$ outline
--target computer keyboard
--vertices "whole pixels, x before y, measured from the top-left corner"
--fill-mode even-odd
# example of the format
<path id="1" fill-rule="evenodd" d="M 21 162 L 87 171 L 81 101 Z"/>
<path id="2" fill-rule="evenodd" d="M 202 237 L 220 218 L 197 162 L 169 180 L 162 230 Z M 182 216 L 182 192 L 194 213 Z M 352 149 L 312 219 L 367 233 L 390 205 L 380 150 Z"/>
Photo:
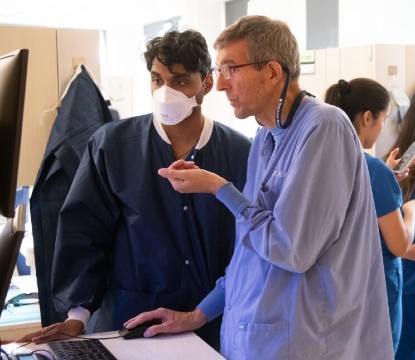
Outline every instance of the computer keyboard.
<path id="1" fill-rule="evenodd" d="M 117 360 L 111 352 L 97 339 L 86 339 L 84 340 L 60 341 L 56 341 L 48 343 L 55 356 L 59 360 Z"/>

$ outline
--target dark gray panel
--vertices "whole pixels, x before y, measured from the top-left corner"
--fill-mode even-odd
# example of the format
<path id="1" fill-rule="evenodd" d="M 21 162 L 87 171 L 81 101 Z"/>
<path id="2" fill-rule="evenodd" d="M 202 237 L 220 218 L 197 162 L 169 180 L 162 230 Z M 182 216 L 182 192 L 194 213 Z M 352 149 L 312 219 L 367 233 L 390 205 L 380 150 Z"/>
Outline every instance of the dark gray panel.
<path id="1" fill-rule="evenodd" d="M 231 25 L 234 21 L 238 19 L 239 17 L 247 15 L 248 5 L 248 0 L 235 0 L 231 1 L 225 2 L 226 25 L 227 26 Z"/>
<path id="2" fill-rule="evenodd" d="M 338 0 L 306 0 L 306 27 L 307 31 L 306 38 L 306 46 L 307 50 L 320 49 L 331 47 L 338 47 L 339 39 L 339 9 Z"/>

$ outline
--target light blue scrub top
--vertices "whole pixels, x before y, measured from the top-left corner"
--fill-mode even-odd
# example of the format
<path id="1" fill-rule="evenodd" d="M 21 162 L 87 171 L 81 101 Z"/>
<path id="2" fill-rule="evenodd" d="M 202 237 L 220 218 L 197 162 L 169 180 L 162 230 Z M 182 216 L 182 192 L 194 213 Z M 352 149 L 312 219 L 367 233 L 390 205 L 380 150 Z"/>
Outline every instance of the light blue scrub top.
<path id="1" fill-rule="evenodd" d="M 229 183 L 218 190 L 217 197 L 235 214 L 237 225 L 236 249 L 225 276 L 218 281 L 216 288 L 197 306 L 210 319 L 224 312 L 221 333 L 221 352 L 226 358 L 236 360 L 299 359 L 393 359 L 393 354 L 382 260 L 376 216 L 366 163 L 358 138 L 348 118 L 341 110 L 311 98 L 305 98 L 297 111 L 290 127 L 286 129 L 261 130 L 255 139 L 249 157 L 247 182 L 242 195 Z"/>

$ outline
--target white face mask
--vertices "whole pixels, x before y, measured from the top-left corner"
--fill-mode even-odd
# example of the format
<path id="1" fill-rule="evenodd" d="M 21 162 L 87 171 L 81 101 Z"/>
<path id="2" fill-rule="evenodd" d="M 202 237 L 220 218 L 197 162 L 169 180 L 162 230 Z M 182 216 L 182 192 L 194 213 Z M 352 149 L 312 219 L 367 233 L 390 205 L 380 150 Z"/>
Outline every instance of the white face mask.
<path id="1" fill-rule="evenodd" d="M 189 116 L 192 112 L 194 107 L 198 105 L 194 96 L 189 98 L 181 92 L 164 85 L 153 92 L 153 114 L 163 125 L 175 125 L 177 124 Z"/>

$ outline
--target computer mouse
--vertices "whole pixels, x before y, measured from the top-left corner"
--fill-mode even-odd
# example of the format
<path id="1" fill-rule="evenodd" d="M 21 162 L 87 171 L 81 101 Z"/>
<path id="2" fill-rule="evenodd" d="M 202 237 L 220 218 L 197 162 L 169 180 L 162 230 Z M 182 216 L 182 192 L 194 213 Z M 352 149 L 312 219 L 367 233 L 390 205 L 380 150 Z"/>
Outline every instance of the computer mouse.
<path id="1" fill-rule="evenodd" d="M 160 319 L 153 319 L 138 325 L 136 327 L 128 329 L 126 328 L 121 329 L 118 331 L 119 335 L 126 339 L 142 338 L 146 329 L 154 325 L 162 324 Z"/>

